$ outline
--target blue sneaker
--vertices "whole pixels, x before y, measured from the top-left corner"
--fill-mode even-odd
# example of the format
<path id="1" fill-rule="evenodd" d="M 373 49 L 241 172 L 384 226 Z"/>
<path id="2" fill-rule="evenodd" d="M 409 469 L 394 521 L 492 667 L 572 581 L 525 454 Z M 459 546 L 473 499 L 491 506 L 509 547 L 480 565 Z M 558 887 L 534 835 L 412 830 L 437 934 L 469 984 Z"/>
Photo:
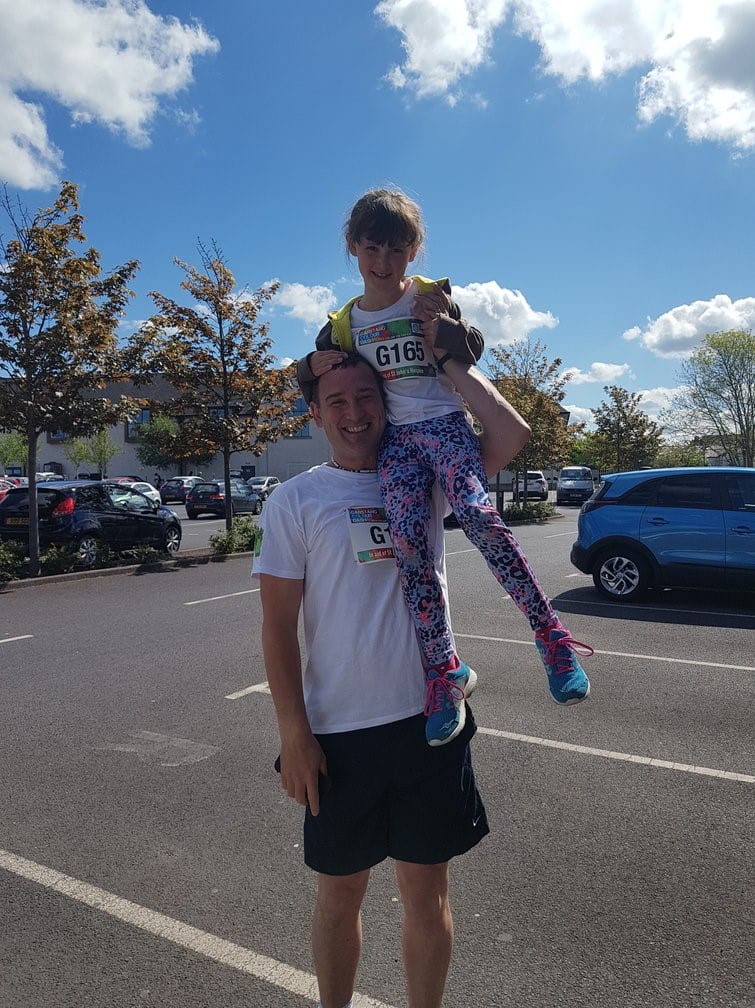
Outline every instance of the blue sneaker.
<path id="1" fill-rule="evenodd" d="M 438 746 L 448 743 L 462 731 L 465 723 L 465 698 L 471 694 L 477 683 L 477 673 L 462 661 L 459 667 L 452 671 L 429 670 L 427 674 L 427 686 L 425 712 L 426 720 L 426 738 L 429 746 Z"/>
<path id="2" fill-rule="evenodd" d="M 586 699 L 590 691 L 590 683 L 577 658 L 577 654 L 588 657 L 594 653 L 593 648 L 574 639 L 566 628 L 558 622 L 552 626 L 537 631 L 535 642 L 546 670 L 550 692 L 554 701 L 562 705 L 570 705 L 578 703 Z"/>

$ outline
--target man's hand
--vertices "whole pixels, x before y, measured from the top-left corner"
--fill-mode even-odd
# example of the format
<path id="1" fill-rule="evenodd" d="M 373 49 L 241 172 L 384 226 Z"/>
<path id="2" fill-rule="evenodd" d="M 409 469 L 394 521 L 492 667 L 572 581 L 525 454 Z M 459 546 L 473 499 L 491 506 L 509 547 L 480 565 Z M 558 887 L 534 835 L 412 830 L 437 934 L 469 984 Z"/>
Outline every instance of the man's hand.
<path id="1" fill-rule="evenodd" d="M 315 377 L 319 377 L 336 366 L 341 363 L 346 356 L 345 352 L 333 350 L 328 350 L 324 351 L 314 351 L 309 358 L 309 365 L 312 372 Z"/>
<path id="2" fill-rule="evenodd" d="M 327 762 L 324 754 L 315 737 L 311 734 L 287 738 L 282 737 L 280 758 L 281 772 L 281 785 L 288 795 L 302 805 L 308 805 L 313 816 L 318 816 L 320 807 L 319 775 L 327 775 Z"/>
<path id="3" fill-rule="evenodd" d="M 449 314 L 450 300 L 448 296 L 439 285 L 435 283 L 433 292 L 426 294 L 418 294 L 413 301 L 412 313 L 422 324 L 422 334 L 429 348 L 435 352 L 435 340 L 437 336 L 439 317 Z M 444 351 L 440 350 L 434 355 L 442 356 Z"/>

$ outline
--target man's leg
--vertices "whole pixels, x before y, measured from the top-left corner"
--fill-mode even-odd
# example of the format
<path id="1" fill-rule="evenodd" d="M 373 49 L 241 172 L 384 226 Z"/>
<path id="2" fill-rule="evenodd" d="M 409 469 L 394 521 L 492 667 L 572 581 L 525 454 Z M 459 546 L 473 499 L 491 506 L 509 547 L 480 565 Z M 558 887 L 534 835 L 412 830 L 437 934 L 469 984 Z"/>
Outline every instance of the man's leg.
<path id="1" fill-rule="evenodd" d="M 449 862 L 427 865 L 396 861 L 396 873 L 404 910 L 403 933 L 403 948 L 409 1008 L 440 1008 L 450 961 L 453 941 L 453 924 L 449 900 Z"/>
<path id="2" fill-rule="evenodd" d="M 318 886 L 312 928 L 312 946 L 322 1008 L 342 1008 L 350 1002 L 354 989 L 357 968 L 361 950 L 362 933 L 360 908 L 371 872 L 367 870 L 353 875 L 343 876 L 318 875 Z"/>

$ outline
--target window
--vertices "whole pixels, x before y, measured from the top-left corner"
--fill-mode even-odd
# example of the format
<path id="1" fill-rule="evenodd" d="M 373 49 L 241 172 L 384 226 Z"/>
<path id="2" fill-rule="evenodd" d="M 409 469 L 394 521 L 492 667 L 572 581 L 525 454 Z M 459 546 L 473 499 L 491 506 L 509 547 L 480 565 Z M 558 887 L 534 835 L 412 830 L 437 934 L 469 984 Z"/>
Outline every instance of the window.
<path id="1" fill-rule="evenodd" d="M 291 414 L 294 417 L 306 416 L 309 412 L 308 407 L 304 399 L 300 397 L 294 404 Z M 310 424 L 307 423 L 292 434 L 291 438 L 307 438 L 311 437 L 310 428 Z"/>
<path id="2" fill-rule="evenodd" d="M 755 515 L 755 475 L 743 473 L 727 475 L 725 481 L 727 501 L 726 506 L 728 510 L 743 511 Z"/>
<path id="3" fill-rule="evenodd" d="M 712 475 L 707 474 L 698 475 L 672 476 L 660 480 L 657 487 L 657 505 L 663 507 L 694 508 L 712 508 L 717 506 L 717 496 L 714 488 Z"/>
<path id="4" fill-rule="evenodd" d="M 125 423 L 125 440 L 129 442 L 137 442 L 139 439 L 139 430 L 142 425 L 151 422 L 151 411 L 148 409 L 141 409 L 129 420 Z"/>

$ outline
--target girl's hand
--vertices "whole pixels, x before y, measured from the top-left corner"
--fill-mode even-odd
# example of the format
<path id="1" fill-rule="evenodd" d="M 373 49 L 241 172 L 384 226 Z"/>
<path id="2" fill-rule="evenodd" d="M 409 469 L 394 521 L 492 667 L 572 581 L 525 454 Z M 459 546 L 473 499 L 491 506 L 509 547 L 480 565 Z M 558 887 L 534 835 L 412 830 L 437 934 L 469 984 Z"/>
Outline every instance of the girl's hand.
<path id="1" fill-rule="evenodd" d="M 440 317 L 447 314 L 450 306 L 450 299 L 438 284 L 435 284 L 433 292 L 428 294 L 419 294 L 415 297 L 412 309 L 413 316 L 417 318 L 422 324 L 422 334 L 428 346 L 433 350 L 438 330 L 438 322 Z"/>
<path id="2" fill-rule="evenodd" d="M 326 351 L 314 351 L 309 358 L 309 365 L 312 372 L 315 377 L 319 377 L 340 363 L 347 355 L 343 351 L 330 350 Z"/>

